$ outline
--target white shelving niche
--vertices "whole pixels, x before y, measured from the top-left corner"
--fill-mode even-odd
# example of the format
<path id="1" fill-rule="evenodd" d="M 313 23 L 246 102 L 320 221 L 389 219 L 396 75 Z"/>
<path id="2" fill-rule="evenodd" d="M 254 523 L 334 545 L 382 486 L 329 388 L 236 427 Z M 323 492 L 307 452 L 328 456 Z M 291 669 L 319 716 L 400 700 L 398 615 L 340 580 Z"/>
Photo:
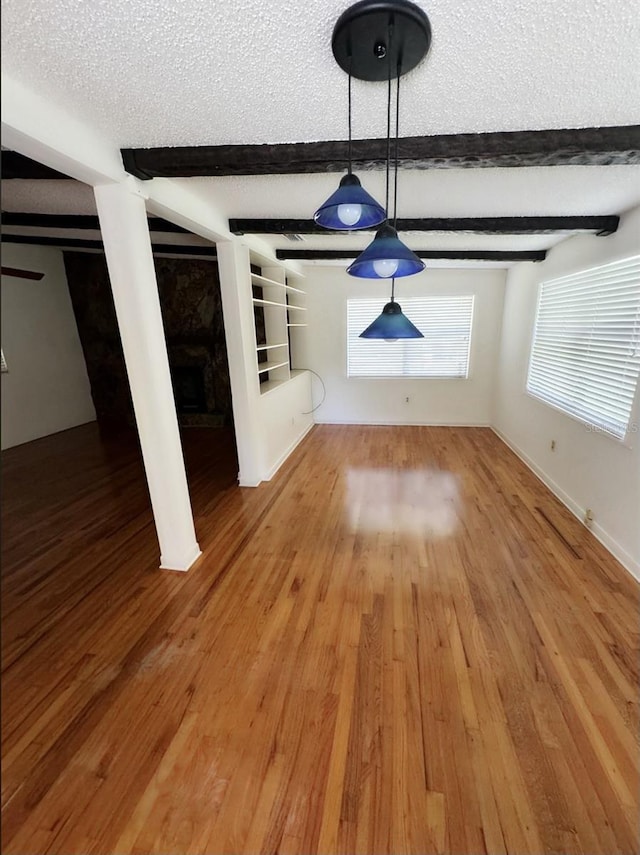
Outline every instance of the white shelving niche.
<path id="1" fill-rule="evenodd" d="M 251 271 L 251 276 L 256 334 L 256 358 L 261 396 L 286 382 L 296 375 L 297 355 L 300 350 L 302 336 L 307 325 L 306 308 L 304 304 L 305 292 L 299 286 L 302 278 L 286 272 L 284 268 L 276 266 L 262 266 L 260 275 Z M 260 318 L 260 313 L 264 318 L 264 331 Z"/>

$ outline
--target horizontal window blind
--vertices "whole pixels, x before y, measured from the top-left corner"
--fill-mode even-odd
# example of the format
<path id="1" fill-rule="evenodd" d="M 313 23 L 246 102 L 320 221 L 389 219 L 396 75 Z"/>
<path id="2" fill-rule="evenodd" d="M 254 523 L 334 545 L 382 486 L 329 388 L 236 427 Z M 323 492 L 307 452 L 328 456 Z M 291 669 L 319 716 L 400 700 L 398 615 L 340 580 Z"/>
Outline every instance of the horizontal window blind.
<path id="1" fill-rule="evenodd" d="M 533 395 L 599 430 L 623 440 L 628 430 L 640 365 L 640 256 L 631 258 L 542 283 L 540 291 L 526 389 Z"/>
<path id="2" fill-rule="evenodd" d="M 3 373 L 8 372 L 8 370 L 4 355 L 4 354 L 0 349 L 1 363 L 1 372 Z"/>
<path id="3" fill-rule="evenodd" d="M 464 378 L 468 377 L 470 344 L 474 301 L 473 295 L 435 296 L 403 299 L 401 303 L 403 312 L 424 335 L 423 339 L 400 340 L 393 342 L 358 338 L 360 334 L 378 317 L 387 301 L 379 299 L 352 299 L 347 301 L 347 372 L 349 377 L 401 377 Z"/>

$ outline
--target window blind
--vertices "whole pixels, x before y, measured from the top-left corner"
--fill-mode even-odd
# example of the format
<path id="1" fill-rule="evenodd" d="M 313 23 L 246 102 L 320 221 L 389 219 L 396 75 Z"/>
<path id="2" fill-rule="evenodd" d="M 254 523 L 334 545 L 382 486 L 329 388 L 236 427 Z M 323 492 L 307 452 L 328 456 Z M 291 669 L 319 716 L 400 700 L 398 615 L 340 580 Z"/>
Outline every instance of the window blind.
<path id="1" fill-rule="evenodd" d="M 387 301 L 383 299 L 352 299 L 347 301 L 347 372 L 349 377 L 401 377 L 464 378 L 468 377 L 471 333 L 474 301 L 473 295 L 435 296 L 401 299 L 402 311 L 424 335 L 423 339 L 390 341 L 359 339 L 360 333 L 378 317 Z"/>
<path id="2" fill-rule="evenodd" d="M 4 354 L 0 349 L 1 363 L 1 372 L 3 373 L 8 372 L 8 368 L 5 359 Z"/>
<path id="3" fill-rule="evenodd" d="M 634 257 L 542 283 L 540 290 L 526 389 L 534 396 L 600 430 L 623 440 L 628 430 L 640 365 L 640 256 Z"/>

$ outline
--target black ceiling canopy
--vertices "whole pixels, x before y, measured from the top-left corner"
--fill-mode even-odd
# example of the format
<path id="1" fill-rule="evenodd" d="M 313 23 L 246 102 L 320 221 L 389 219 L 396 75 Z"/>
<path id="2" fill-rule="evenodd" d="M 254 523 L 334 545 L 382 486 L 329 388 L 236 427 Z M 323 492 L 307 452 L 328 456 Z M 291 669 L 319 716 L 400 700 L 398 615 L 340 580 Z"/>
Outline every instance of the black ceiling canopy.
<path id="1" fill-rule="evenodd" d="M 334 28 L 332 40 L 332 50 L 337 63 L 348 74 L 367 81 L 387 81 L 390 71 L 392 79 L 411 70 L 419 64 L 428 52 L 431 42 L 431 29 L 429 21 L 423 10 L 408 0 L 360 0 L 341 15 Z"/>

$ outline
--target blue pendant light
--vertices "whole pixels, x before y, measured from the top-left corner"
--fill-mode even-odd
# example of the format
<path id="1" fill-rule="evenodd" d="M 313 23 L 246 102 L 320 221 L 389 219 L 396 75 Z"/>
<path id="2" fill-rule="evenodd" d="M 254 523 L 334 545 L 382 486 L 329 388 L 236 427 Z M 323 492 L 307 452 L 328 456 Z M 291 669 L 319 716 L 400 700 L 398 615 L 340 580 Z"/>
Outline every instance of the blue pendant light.
<path id="1" fill-rule="evenodd" d="M 348 83 L 348 173 L 341 179 L 339 187 L 314 214 L 314 221 L 322 227 L 333 230 L 351 230 L 369 228 L 378 225 L 386 219 L 385 209 L 368 193 L 363 189 L 359 180 L 352 172 L 351 96 L 351 74 L 349 70 Z"/>
<path id="2" fill-rule="evenodd" d="M 369 339 L 381 339 L 391 342 L 401 339 L 411 339 L 424 338 L 423 333 L 403 314 L 400 306 L 394 299 L 395 280 L 393 278 L 392 283 L 391 301 L 385 305 L 380 315 L 358 337 Z"/>
<path id="3" fill-rule="evenodd" d="M 381 314 L 359 337 L 371 339 L 383 339 L 391 342 L 401 339 L 425 338 L 424 336 L 402 312 L 400 305 L 395 302 L 390 302 L 385 305 Z"/>
<path id="4" fill-rule="evenodd" d="M 347 269 L 347 273 L 355 277 L 376 279 L 408 276 L 422 271 L 425 267 L 424 262 L 398 238 L 396 229 L 386 222 L 377 232 L 375 238 Z"/>
<path id="5" fill-rule="evenodd" d="M 350 172 L 341 179 L 339 187 L 314 214 L 314 221 L 322 227 L 333 230 L 347 230 L 369 228 L 380 224 L 385 218 L 385 210 L 372 196 L 363 189 L 358 178 Z"/>

